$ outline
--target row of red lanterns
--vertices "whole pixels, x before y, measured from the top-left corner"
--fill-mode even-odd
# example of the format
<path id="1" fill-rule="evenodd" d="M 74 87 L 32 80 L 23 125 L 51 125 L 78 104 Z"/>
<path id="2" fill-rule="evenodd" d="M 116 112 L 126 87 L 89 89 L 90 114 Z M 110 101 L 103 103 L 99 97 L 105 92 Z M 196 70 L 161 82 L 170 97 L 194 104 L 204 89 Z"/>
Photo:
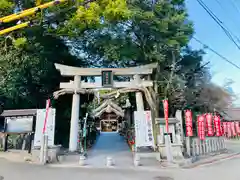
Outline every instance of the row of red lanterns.
<path id="1" fill-rule="evenodd" d="M 220 116 L 211 114 L 212 113 L 205 113 L 207 114 L 198 115 L 197 118 L 197 123 L 198 135 L 201 140 L 204 140 L 206 135 L 211 137 L 212 135 L 213 137 L 215 132 L 215 136 L 225 136 L 229 138 L 235 136 L 240 135 L 240 131 L 239 122 L 221 122 L 221 120 Z M 193 136 L 193 128 L 192 117 L 192 113 L 190 110 L 186 110 L 185 113 L 186 132 L 186 136 Z M 166 98 L 165 100 L 163 100 L 164 113 L 166 124 L 166 129 L 167 133 L 169 133 L 168 120 L 168 110 L 169 106 L 168 101 Z M 204 132 L 208 131 L 207 132 L 207 133 Z"/>
<path id="2" fill-rule="evenodd" d="M 198 115 L 197 118 L 197 124 L 198 136 L 200 140 L 204 140 L 206 135 L 209 136 L 219 136 L 224 136 L 222 135 L 229 137 L 235 136 L 238 134 L 240 134 L 240 131 L 239 122 L 221 122 L 221 120 L 220 116 L 211 114 L 212 113 L 205 113 L 207 114 Z M 193 128 L 192 117 L 192 113 L 190 110 L 186 110 L 185 113 L 186 134 L 186 136 L 193 136 Z M 206 132 L 207 130 L 207 134 Z"/>

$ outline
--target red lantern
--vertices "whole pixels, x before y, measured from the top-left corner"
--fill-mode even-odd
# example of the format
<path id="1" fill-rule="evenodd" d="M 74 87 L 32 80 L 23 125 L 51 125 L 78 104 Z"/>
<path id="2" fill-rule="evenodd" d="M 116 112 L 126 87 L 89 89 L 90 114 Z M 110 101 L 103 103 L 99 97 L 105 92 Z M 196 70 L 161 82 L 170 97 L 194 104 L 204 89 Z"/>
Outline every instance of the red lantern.
<path id="1" fill-rule="evenodd" d="M 204 119 L 204 115 L 200 115 L 197 117 L 198 127 L 198 135 L 200 139 L 200 140 L 204 140 L 205 138 L 205 134 Z"/>
<path id="2" fill-rule="evenodd" d="M 215 130 L 216 133 L 216 136 L 221 136 L 221 124 L 220 117 L 216 115 L 214 117 L 214 124 L 216 132 Z"/>
<path id="3" fill-rule="evenodd" d="M 228 122 L 223 122 L 223 134 L 226 136 L 228 130 L 227 123 Z"/>
<path id="4" fill-rule="evenodd" d="M 232 135 L 231 126 L 231 122 L 227 122 L 228 136 L 229 139 Z"/>
<path id="5" fill-rule="evenodd" d="M 213 136 L 213 132 L 212 121 L 212 115 L 213 114 L 210 113 L 206 114 L 206 123 L 208 132 L 208 136 Z"/>
<path id="6" fill-rule="evenodd" d="M 185 113 L 185 117 L 186 131 L 186 136 L 193 136 L 192 121 L 192 112 L 190 110 L 186 110 Z"/>
<path id="7" fill-rule="evenodd" d="M 237 134 L 240 134 L 240 131 L 239 122 L 235 122 L 235 126 L 236 128 Z"/>
<path id="8" fill-rule="evenodd" d="M 232 134 L 234 136 L 238 135 L 236 133 L 234 122 L 231 122 L 231 126 Z"/>
<path id="9" fill-rule="evenodd" d="M 169 129 L 168 120 L 168 100 L 166 99 L 164 100 L 163 101 L 164 113 L 166 125 L 166 129 L 167 133 L 169 133 Z"/>

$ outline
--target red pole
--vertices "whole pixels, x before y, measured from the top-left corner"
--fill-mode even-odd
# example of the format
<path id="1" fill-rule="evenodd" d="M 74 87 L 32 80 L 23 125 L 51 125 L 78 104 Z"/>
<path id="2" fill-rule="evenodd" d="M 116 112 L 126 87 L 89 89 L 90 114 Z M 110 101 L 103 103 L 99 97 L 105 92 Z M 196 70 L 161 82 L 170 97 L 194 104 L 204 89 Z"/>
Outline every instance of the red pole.
<path id="1" fill-rule="evenodd" d="M 166 99 L 164 100 L 163 101 L 164 113 L 166 126 L 167 135 L 169 132 L 168 118 L 168 107 L 169 109 L 168 104 L 168 100 Z"/>
<path id="2" fill-rule="evenodd" d="M 46 105 L 46 113 L 44 123 L 43 130 L 43 134 L 45 134 L 46 130 L 47 121 L 49 112 L 50 104 L 50 99 L 48 99 Z"/>

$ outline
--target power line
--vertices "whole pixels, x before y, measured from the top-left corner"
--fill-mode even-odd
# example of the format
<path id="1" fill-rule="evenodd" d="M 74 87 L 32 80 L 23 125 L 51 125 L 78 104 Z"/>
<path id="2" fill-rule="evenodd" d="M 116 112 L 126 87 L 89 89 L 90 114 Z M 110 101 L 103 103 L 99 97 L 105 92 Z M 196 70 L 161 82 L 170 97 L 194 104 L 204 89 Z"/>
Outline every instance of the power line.
<path id="1" fill-rule="evenodd" d="M 203 47 L 208 49 L 220 57 L 225 61 L 232 65 L 233 66 L 240 70 L 240 66 L 239 66 L 231 61 L 227 58 L 222 55 L 215 50 L 204 43 L 195 37 L 193 37 L 194 40 L 203 45 Z"/>
<path id="2" fill-rule="evenodd" d="M 240 29 L 240 27 L 238 25 L 239 22 L 235 21 L 240 19 L 237 19 L 233 18 L 229 15 L 231 14 L 226 14 L 229 19 L 235 24 L 233 25 L 237 27 L 236 28 Z M 215 0 L 217 3 L 225 13 L 227 11 L 229 10 L 225 8 L 227 7 L 222 4 L 222 1 L 218 0 Z M 239 9 L 238 8 L 235 4 L 233 0 L 232 0 L 232 4 L 235 9 L 240 13 Z"/>
<path id="3" fill-rule="evenodd" d="M 228 29 L 220 19 L 214 14 L 202 0 L 197 0 L 197 1 L 201 6 L 210 16 L 221 28 L 230 40 L 236 45 L 239 50 L 240 50 L 240 46 L 238 44 L 235 40 L 234 37 L 240 42 L 240 40 L 237 36 L 230 32 L 230 30 L 228 30 Z"/>
<path id="4" fill-rule="evenodd" d="M 239 14 L 240 12 L 240 10 L 238 6 L 237 5 L 235 0 L 230 0 L 230 2 L 234 8 Z"/>

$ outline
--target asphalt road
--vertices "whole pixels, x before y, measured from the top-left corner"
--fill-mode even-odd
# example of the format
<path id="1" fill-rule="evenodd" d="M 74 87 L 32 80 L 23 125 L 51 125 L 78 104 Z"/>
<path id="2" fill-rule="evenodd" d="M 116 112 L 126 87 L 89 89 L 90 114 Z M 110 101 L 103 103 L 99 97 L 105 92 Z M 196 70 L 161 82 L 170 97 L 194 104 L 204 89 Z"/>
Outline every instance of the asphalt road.
<path id="1" fill-rule="evenodd" d="M 107 180 L 240 180 L 240 155 L 239 155 L 229 160 L 224 160 L 214 164 L 201 167 L 197 167 L 192 169 L 159 169 L 159 171 L 148 171 L 126 170 L 112 169 L 82 168 L 71 168 L 67 167 L 61 168 L 52 167 L 37 165 L 22 163 L 11 162 L 0 158 L 0 179 L 1 180 L 1 176 L 4 177 L 4 180 L 66 180 Z M 228 142 L 228 145 L 233 152 L 240 152 L 240 143 Z"/>
<path id="2" fill-rule="evenodd" d="M 102 169 L 97 169 L 75 168 L 52 168 L 45 166 L 27 164 L 17 163 L 12 163 L 5 160 L 0 160 L 0 176 L 4 176 L 4 180 L 45 180 L 43 179 L 50 180 L 80 180 L 78 179 L 85 180 L 114 180 L 144 180 L 148 179 L 153 180 L 153 179 L 160 180 L 171 180 L 166 178 L 161 178 L 159 177 L 161 173 L 153 172 L 155 173 L 147 172 L 139 172 L 128 170 Z"/>
<path id="3" fill-rule="evenodd" d="M 240 180 L 239 166 L 240 168 L 240 157 L 237 157 L 230 160 L 224 161 L 213 165 L 209 165 L 204 167 L 200 167 L 192 169 L 178 169 L 166 170 L 162 169 L 157 172 L 145 171 L 126 170 L 108 169 L 104 169 L 70 168 L 52 168 L 45 166 L 27 164 L 15 163 L 9 162 L 5 160 L 0 160 L 0 176 L 4 176 L 4 180 L 41 180 L 45 179 L 58 180 L 86 180 L 123 180 L 186 180 Z"/>

